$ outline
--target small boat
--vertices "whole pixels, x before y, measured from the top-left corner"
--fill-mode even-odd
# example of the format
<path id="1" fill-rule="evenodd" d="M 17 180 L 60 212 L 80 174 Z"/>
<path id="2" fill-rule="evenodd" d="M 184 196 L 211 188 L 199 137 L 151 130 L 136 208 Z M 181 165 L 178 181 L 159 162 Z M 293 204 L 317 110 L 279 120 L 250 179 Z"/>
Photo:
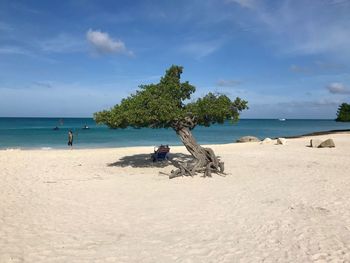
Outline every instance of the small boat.
<path id="1" fill-rule="evenodd" d="M 86 125 L 84 125 L 83 129 L 91 129 Z"/>
<path id="2" fill-rule="evenodd" d="M 286 119 L 282 118 L 280 119 L 278 120 L 280 121 L 286 121 Z"/>
<path id="3" fill-rule="evenodd" d="M 59 127 L 57 125 L 54 129 L 53 127 L 53 130 L 59 130 Z"/>

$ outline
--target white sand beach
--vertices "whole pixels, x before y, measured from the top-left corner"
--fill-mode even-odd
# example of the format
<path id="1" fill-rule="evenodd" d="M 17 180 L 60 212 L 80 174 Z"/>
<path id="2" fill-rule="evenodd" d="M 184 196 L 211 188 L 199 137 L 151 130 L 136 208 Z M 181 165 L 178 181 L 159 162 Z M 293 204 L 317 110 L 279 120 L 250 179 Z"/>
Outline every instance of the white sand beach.
<path id="1" fill-rule="evenodd" d="M 328 135 L 289 139 L 286 145 L 252 143 L 217 145 L 211 146 L 225 163 L 226 177 L 215 175 L 211 178 L 192 177 L 170 179 L 159 171 L 168 173 L 175 167 L 171 164 L 161 163 L 155 165 L 148 159 L 153 147 L 70 150 L 0 150 L 0 263 L 17 262 L 350 262 L 350 133 Z M 307 147 L 310 138 L 333 139 L 337 147 L 320 149 Z M 184 159 L 188 155 L 184 147 L 171 147 L 172 159 Z"/>

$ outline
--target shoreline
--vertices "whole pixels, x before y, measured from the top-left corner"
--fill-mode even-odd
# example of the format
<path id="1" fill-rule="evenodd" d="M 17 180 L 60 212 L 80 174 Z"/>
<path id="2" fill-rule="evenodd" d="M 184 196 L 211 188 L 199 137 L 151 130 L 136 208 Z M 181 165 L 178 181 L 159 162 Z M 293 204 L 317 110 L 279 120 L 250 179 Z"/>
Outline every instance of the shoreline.
<path id="1" fill-rule="evenodd" d="M 274 137 L 271 139 L 275 140 L 279 138 L 294 139 L 302 138 L 306 137 L 317 136 L 337 134 L 350 134 L 350 129 L 338 129 L 340 130 L 335 130 L 319 131 L 300 135 L 290 136 L 286 136 Z M 19 147 L 10 148 L 12 147 L 4 148 L 0 148 L 0 151 L 13 151 L 17 150 L 22 151 L 29 151 L 33 150 L 48 151 L 57 150 L 62 151 L 71 150 L 65 146 L 63 147 L 56 147 L 58 148 L 47 146 L 43 146 L 41 147 L 27 147 L 23 148 Z M 84 150 L 107 149 L 112 149 L 135 148 L 147 148 L 154 147 L 157 145 L 134 145 L 132 146 L 125 146 L 117 147 L 113 146 L 109 147 L 82 147 L 74 148 L 74 146 L 73 145 L 73 150 L 77 151 L 78 150 Z M 202 144 L 200 145 L 207 146 L 228 145 L 232 144 L 236 144 L 238 142 L 232 141 L 231 143 L 213 144 Z M 184 147 L 182 146 L 184 145 L 180 144 L 178 145 L 174 145 L 170 147 Z M 262 140 L 265 138 L 261 139 Z"/>
<path id="2" fill-rule="evenodd" d="M 328 135 L 333 134 L 345 134 L 350 133 L 350 129 L 338 129 L 340 130 L 335 130 L 321 131 L 309 133 L 301 135 L 281 137 L 288 139 L 291 139 L 307 137 L 314 136 Z M 279 138 L 281 138 L 280 136 Z M 277 139 L 276 137 L 275 139 Z"/>

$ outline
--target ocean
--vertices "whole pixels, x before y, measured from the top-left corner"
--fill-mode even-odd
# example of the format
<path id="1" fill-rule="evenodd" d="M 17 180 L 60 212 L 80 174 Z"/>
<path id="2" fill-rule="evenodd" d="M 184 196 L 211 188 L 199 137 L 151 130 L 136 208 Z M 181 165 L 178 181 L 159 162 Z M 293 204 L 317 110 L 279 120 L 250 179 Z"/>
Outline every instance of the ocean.
<path id="1" fill-rule="evenodd" d="M 155 146 L 160 144 L 177 145 L 181 145 L 181 142 L 172 129 L 153 129 L 147 128 L 137 129 L 131 128 L 114 130 L 102 125 L 97 125 L 92 118 L 0 118 L 0 149 L 15 148 L 27 149 L 36 148 L 50 149 L 51 148 L 67 148 L 68 131 L 72 130 L 74 134 L 74 148 L 93 148 L 114 147 L 137 146 Z M 255 136 L 262 139 L 268 137 L 272 138 L 277 137 L 297 136 L 312 132 L 343 129 L 350 129 L 350 123 L 342 123 L 331 120 L 319 120 L 309 119 L 305 120 L 297 119 L 289 119 L 282 121 L 275 119 L 242 119 L 235 123 L 227 122 L 222 125 L 214 125 L 210 127 L 196 127 L 193 132 L 199 144 L 222 144 L 235 142 L 238 138 L 248 135 Z M 90 129 L 82 129 L 86 124 Z M 59 130 L 53 130 L 57 126 Z"/>

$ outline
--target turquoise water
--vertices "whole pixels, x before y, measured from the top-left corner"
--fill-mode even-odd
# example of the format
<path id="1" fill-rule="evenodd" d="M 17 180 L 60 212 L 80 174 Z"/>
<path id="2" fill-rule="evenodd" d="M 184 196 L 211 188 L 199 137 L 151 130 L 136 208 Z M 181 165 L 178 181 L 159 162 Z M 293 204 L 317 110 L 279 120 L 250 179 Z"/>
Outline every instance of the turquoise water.
<path id="1" fill-rule="evenodd" d="M 92 118 L 88 118 L 0 118 L 0 148 L 42 148 L 46 147 L 57 148 L 63 148 L 67 147 L 67 135 L 70 128 L 74 134 L 74 147 L 79 148 L 112 147 L 137 146 L 152 146 L 162 144 L 177 145 L 181 145 L 181 143 L 172 129 L 147 129 L 149 128 L 137 129 L 130 128 L 126 129 L 113 130 L 101 125 L 96 125 Z M 330 120 L 291 120 L 281 121 L 274 119 L 243 119 L 233 124 L 228 122 L 222 125 L 214 125 L 210 127 L 196 127 L 193 132 L 199 143 L 204 144 L 217 144 L 230 143 L 243 136 L 250 135 L 258 137 L 262 139 L 266 137 L 294 136 L 319 131 L 323 131 L 339 129 L 350 129 L 350 123 L 341 123 Z M 86 124 L 90 129 L 82 129 Z M 52 130 L 58 125 L 59 130 Z"/>

